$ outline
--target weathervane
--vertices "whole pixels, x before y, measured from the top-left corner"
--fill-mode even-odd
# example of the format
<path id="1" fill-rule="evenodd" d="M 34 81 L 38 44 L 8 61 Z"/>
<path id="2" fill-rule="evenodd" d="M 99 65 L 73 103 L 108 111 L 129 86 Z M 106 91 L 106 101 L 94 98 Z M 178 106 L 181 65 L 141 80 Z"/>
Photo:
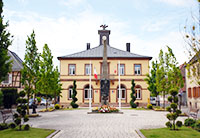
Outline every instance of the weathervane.
<path id="1" fill-rule="evenodd" d="M 100 26 L 101 28 L 102 26 L 103 30 L 104 30 L 109 26 L 105 24 Z"/>

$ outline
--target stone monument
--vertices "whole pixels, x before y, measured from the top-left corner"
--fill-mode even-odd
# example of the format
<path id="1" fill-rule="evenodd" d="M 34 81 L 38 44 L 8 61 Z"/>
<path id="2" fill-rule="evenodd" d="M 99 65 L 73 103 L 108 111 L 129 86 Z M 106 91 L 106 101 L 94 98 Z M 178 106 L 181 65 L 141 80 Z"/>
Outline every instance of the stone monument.
<path id="1" fill-rule="evenodd" d="M 103 36 L 102 38 L 102 42 L 104 46 L 103 51 L 103 57 L 102 72 L 103 74 L 102 75 L 101 82 L 100 80 L 101 88 L 101 104 L 103 105 L 107 105 L 108 103 L 109 92 L 110 86 L 110 81 L 108 75 L 108 70 L 107 55 L 107 49 L 106 36 Z M 106 27 L 107 27 L 109 26 L 103 25 L 99 26 L 103 28 L 104 31 Z"/>

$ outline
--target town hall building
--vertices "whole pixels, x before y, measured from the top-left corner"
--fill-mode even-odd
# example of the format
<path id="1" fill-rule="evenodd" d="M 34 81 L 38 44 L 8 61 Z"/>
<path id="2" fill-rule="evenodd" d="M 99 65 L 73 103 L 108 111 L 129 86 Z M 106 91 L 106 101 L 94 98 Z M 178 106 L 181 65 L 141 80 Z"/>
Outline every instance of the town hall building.
<path id="1" fill-rule="evenodd" d="M 64 56 L 57 57 L 60 62 L 60 78 L 62 85 L 62 91 L 60 99 L 60 104 L 65 106 L 69 106 L 72 100 L 72 95 L 73 91 L 72 89 L 73 85 L 73 81 L 76 80 L 77 90 L 77 96 L 78 100 L 77 103 L 80 106 L 88 106 L 89 100 L 89 90 L 90 60 L 91 62 L 91 72 L 92 76 L 91 80 L 92 96 L 92 106 L 101 106 L 101 93 L 100 82 L 102 78 L 103 49 L 102 37 L 106 35 L 107 41 L 106 40 L 107 51 L 108 75 L 108 77 L 110 84 L 108 100 L 110 106 L 111 105 L 118 106 L 119 90 L 118 76 L 119 76 L 118 72 L 120 72 L 121 96 L 121 100 L 122 106 L 130 106 L 130 102 L 131 98 L 130 96 L 131 92 L 131 80 L 134 79 L 136 86 L 135 88 L 136 92 L 136 101 L 134 101 L 140 105 L 138 106 L 146 106 L 150 97 L 150 93 L 147 88 L 148 86 L 144 79 L 149 71 L 149 62 L 152 58 L 152 57 L 131 53 L 130 49 L 130 43 L 126 43 L 126 51 L 121 50 L 111 46 L 109 40 L 110 30 L 106 30 L 105 28 L 97 31 L 100 37 L 100 41 L 99 46 L 92 48 L 90 47 L 90 43 L 87 43 L 86 50 L 76 53 Z M 120 60 L 120 70 L 118 64 Z M 93 74 L 97 73 L 96 76 Z"/>

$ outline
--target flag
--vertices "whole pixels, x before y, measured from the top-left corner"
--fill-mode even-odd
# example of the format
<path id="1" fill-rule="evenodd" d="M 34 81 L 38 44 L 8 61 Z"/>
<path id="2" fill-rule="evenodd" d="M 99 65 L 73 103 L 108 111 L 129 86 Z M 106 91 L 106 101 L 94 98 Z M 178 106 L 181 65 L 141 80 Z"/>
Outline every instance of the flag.
<path id="1" fill-rule="evenodd" d="M 97 80 L 97 74 L 95 66 L 94 69 L 94 76 Z"/>
<path id="2" fill-rule="evenodd" d="M 116 69 L 115 68 L 114 73 L 116 73 Z"/>

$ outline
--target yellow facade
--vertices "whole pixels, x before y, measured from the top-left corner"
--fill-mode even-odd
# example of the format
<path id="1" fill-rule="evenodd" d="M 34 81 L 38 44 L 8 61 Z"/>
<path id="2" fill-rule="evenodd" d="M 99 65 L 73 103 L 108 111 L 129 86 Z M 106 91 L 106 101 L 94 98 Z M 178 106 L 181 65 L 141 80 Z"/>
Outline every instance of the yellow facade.
<path id="1" fill-rule="evenodd" d="M 86 85 L 89 85 L 89 75 L 85 75 L 85 65 L 90 63 L 91 60 L 92 68 L 92 104 L 95 105 L 100 105 L 101 101 L 100 100 L 100 79 L 101 69 L 102 59 L 88 59 L 83 59 L 79 58 L 81 59 L 59 59 L 60 61 L 60 77 L 62 85 L 63 90 L 62 91 L 62 97 L 60 97 L 60 104 L 63 105 L 69 105 L 72 101 L 69 97 L 69 90 L 70 86 L 73 86 L 73 80 L 76 80 L 77 88 L 77 96 L 76 96 L 78 99 L 77 103 L 81 106 L 82 105 L 87 105 L 88 101 L 89 100 L 84 98 L 84 89 Z M 117 93 L 118 83 L 118 61 L 120 61 L 120 64 L 124 64 L 124 68 L 125 70 L 124 75 L 120 75 L 121 86 L 122 84 L 125 88 L 125 99 L 122 99 L 122 106 L 129 106 L 129 103 L 131 99 L 130 95 L 131 91 L 131 80 L 134 79 L 135 81 L 136 86 L 141 89 L 141 99 L 138 99 L 134 102 L 138 102 L 140 107 L 141 106 L 146 105 L 150 97 L 150 93 L 147 89 L 148 86 L 144 80 L 146 74 L 149 73 L 149 67 L 148 69 L 150 59 L 146 59 L 120 58 L 116 59 L 108 58 L 108 67 L 109 71 L 108 72 L 110 75 L 110 81 L 109 104 L 117 105 L 118 103 Z M 139 75 L 134 75 L 134 65 L 136 64 L 140 64 L 141 66 L 141 74 Z M 69 65 L 71 64 L 75 65 L 75 75 L 69 75 Z M 98 79 L 95 79 L 94 74 L 94 68 L 96 68 L 96 71 L 98 75 Z"/>
<path id="2" fill-rule="evenodd" d="M 188 77 L 188 71 L 186 68 L 186 83 L 187 89 L 186 87 L 187 95 L 187 102 L 189 107 L 194 109 L 197 108 L 195 109 L 200 109 L 200 86 L 197 82 L 196 77 L 195 78 L 192 74 L 192 70 L 191 73 L 191 77 Z M 195 66 L 197 66 L 197 63 L 195 63 Z"/>

